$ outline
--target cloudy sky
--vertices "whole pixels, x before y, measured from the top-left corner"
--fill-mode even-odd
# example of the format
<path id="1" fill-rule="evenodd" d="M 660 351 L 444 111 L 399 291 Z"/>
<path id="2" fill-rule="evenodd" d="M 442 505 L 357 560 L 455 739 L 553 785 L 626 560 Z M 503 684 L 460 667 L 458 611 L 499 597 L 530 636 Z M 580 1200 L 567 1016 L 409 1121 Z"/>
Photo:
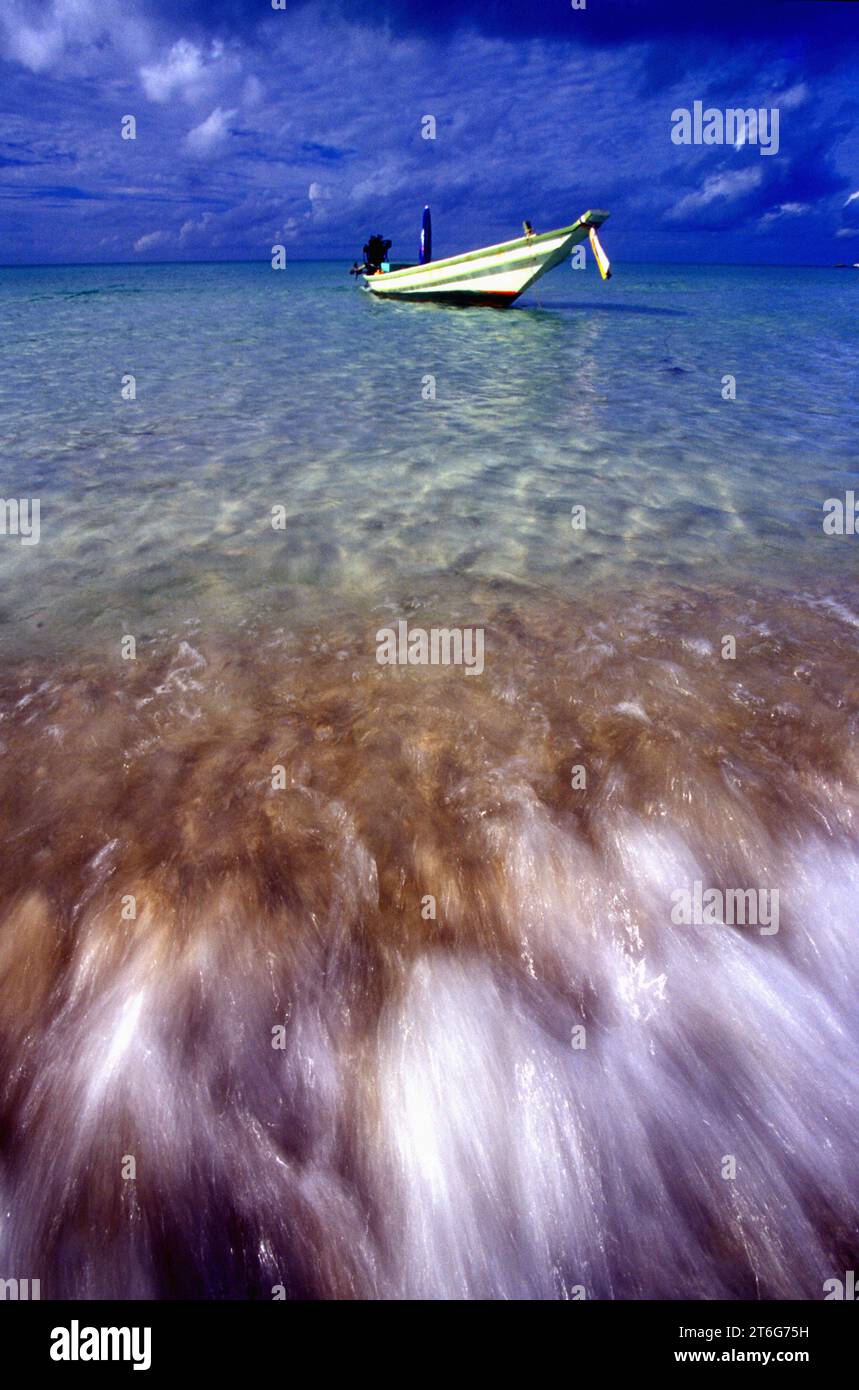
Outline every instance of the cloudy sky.
<path id="1" fill-rule="evenodd" d="M 437 256 L 516 234 L 525 216 L 540 230 L 570 222 L 589 206 L 612 211 L 605 239 L 613 256 L 631 259 L 816 263 L 859 260 L 859 5 L 721 0 L 587 0 L 583 11 L 567 0 L 372 0 L 0 0 L 0 263 L 263 258 L 282 240 L 290 257 L 351 257 L 377 228 L 393 238 L 395 254 L 414 258 L 422 204 L 432 203 Z M 756 145 L 675 145 L 670 114 L 696 101 L 708 107 L 779 108 L 779 153 L 765 156 Z M 123 117 L 135 117 L 136 140 L 121 139 Z M 432 115 L 436 139 L 422 138 Z"/>

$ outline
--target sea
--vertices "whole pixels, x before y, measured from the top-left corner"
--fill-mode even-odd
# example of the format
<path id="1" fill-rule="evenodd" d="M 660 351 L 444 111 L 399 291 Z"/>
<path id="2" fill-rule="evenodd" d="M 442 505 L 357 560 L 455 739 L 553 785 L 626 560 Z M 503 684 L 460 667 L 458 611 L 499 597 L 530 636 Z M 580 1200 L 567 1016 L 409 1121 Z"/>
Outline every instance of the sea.
<path id="1" fill-rule="evenodd" d="M 42 1298 L 816 1299 L 859 1260 L 859 1004 L 859 521 L 859 274 L 845 269 L 617 264 L 611 281 L 564 264 L 507 311 L 377 302 L 336 262 L 0 268 L 0 1275 L 41 1279 Z"/>

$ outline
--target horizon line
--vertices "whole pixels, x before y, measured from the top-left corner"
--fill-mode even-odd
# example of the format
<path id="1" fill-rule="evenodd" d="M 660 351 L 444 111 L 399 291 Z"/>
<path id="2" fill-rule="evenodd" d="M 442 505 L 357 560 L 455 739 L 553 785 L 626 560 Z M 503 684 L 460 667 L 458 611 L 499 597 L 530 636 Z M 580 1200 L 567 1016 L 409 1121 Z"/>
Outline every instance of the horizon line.
<path id="1" fill-rule="evenodd" d="M 268 265 L 271 258 L 228 257 L 215 259 L 90 261 L 24 261 L 8 262 L 0 261 L 0 270 L 18 269 L 110 268 L 114 267 L 155 268 L 167 266 Z M 767 261 L 763 262 L 676 260 L 626 258 L 623 263 L 631 265 L 716 266 L 722 267 L 753 268 L 809 269 L 854 268 L 855 262 L 787 262 Z M 287 264 L 346 263 L 355 256 L 295 256 L 287 259 Z M 615 255 L 614 264 L 621 263 Z"/>

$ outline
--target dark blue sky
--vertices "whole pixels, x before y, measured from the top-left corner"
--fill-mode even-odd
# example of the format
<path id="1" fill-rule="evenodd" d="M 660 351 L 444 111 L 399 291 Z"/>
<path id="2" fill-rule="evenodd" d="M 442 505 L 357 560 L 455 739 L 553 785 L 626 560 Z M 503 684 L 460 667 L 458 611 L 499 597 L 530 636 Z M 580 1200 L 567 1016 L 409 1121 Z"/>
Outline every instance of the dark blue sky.
<path id="1" fill-rule="evenodd" d="M 588 0 L 583 11 L 567 0 L 462 0 L 458 4 L 411 0 L 287 0 L 283 12 L 261 0 L 0 0 L 0 197 L 0 262 L 267 258 L 274 241 L 284 241 L 289 257 L 352 256 L 377 228 L 395 239 L 395 255 L 414 257 L 422 204 L 433 204 L 436 256 L 514 235 L 525 216 L 540 230 L 571 221 L 589 206 L 611 210 L 605 240 L 615 259 L 824 263 L 859 260 L 859 4 Z M 758 145 L 677 145 L 671 139 L 673 110 L 703 106 L 779 109 L 779 153 L 763 156 Z M 137 140 L 120 139 L 121 118 L 136 118 Z M 422 117 L 435 118 L 436 140 L 422 139 Z"/>

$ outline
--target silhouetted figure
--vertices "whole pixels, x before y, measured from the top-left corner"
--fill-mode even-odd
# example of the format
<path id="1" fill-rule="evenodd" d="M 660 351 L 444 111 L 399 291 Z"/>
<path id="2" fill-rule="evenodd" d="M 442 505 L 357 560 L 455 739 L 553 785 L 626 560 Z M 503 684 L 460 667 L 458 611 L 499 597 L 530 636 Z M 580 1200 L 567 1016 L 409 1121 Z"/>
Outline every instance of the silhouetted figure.
<path id="1" fill-rule="evenodd" d="M 391 239 L 385 239 L 378 233 L 369 238 L 368 242 L 363 249 L 365 263 L 369 271 L 378 271 L 387 258 L 387 254 L 392 244 Z"/>

